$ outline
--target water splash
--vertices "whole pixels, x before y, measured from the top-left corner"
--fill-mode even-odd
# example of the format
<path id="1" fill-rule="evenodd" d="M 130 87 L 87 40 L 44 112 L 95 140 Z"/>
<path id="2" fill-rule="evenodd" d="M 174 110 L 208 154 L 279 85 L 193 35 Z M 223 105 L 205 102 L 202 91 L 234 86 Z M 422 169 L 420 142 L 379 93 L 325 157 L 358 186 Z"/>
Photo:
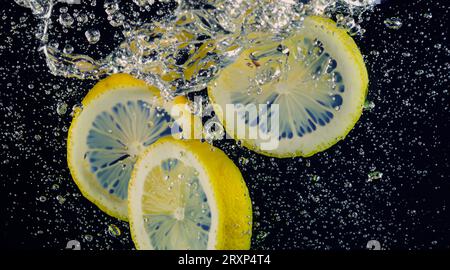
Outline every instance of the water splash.
<path id="1" fill-rule="evenodd" d="M 52 12 L 55 5 L 67 5 L 68 1 L 46 0 L 14 0 L 17 4 L 31 9 L 33 15 L 41 21 L 35 36 L 43 43 L 40 50 L 44 53 L 49 70 L 55 75 L 85 79 L 99 79 L 105 75 L 120 72 L 129 73 L 160 88 L 163 95 L 168 98 L 189 92 L 204 89 L 208 83 L 221 69 L 233 61 L 241 51 L 258 41 L 254 33 L 269 33 L 272 39 L 281 40 L 288 37 L 301 28 L 304 17 L 312 14 L 331 17 L 335 17 L 339 26 L 348 30 L 351 35 L 363 34 L 363 29 L 358 25 L 364 13 L 372 8 L 380 0 L 315 0 L 307 1 L 285 0 L 280 1 L 268 0 L 204 0 L 200 1 L 186 0 L 135 0 L 131 3 L 123 3 L 118 0 L 106 0 L 103 6 L 109 22 L 113 27 L 120 27 L 124 38 L 123 42 L 106 57 L 97 60 L 88 55 L 75 53 L 73 47 L 61 50 L 53 44 L 49 37 L 49 27 L 55 19 Z M 147 23 L 136 23 L 126 16 L 121 7 L 135 4 L 142 10 L 155 10 L 163 18 Z M 76 21 L 81 22 L 88 20 L 87 16 L 81 13 L 75 18 L 67 13 L 62 13 L 57 19 L 62 26 L 69 27 Z M 102 37 L 98 29 L 90 29 L 84 33 L 89 44 L 96 44 Z M 176 7 L 169 11 L 158 8 L 161 3 Z"/>

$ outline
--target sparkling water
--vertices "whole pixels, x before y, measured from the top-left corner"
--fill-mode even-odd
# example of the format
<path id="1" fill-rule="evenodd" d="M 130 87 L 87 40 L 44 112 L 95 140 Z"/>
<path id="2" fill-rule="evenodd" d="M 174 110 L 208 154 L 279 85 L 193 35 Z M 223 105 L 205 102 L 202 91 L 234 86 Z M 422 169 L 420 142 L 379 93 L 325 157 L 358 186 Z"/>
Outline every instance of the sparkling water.
<path id="1" fill-rule="evenodd" d="M 308 158 L 277 159 L 256 154 L 242 147 L 242 141 L 222 141 L 217 143 L 240 169 L 249 188 L 253 206 L 253 229 L 252 249 L 355 249 L 396 248 L 415 249 L 448 248 L 449 238 L 448 172 L 449 163 L 446 130 L 448 131 L 450 50 L 448 43 L 448 1 L 410 1 L 416 6 L 405 8 L 408 4 L 386 5 L 374 8 L 380 1 L 206 1 L 164 1 L 140 0 L 126 1 L 82 0 L 80 5 L 69 1 L 17 1 L 9 1 L 1 14 L 3 35 L 0 43 L 2 88 L 0 102 L 2 159 L 0 192 L 3 199 L 2 219 L 5 230 L 0 243 L 18 247 L 66 248 L 70 243 L 83 249 L 130 249 L 134 247 L 130 237 L 128 224 L 108 216 L 84 198 L 73 181 L 66 164 L 66 137 L 74 112 L 82 109 L 81 100 L 97 80 L 115 72 L 126 72 L 159 85 L 168 97 L 201 89 L 224 67 L 251 44 L 247 34 L 253 31 L 265 31 L 281 41 L 302 25 L 302 18 L 309 14 L 328 16 L 353 35 L 364 57 L 369 73 L 370 87 L 362 118 L 346 139 L 328 150 Z M 283 69 L 273 69 L 258 74 L 258 83 L 264 84 L 283 75 Z M 197 112 L 206 104 L 192 102 L 192 111 Z M 249 89 L 250 94 L 258 95 L 260 89 Z M 284 47 L 272 52 L 282 56 Z M 219 130 L 210 137 L 220 136 L 223 130 Z M 189 63 L 204 68 L 196 70 Z"/>

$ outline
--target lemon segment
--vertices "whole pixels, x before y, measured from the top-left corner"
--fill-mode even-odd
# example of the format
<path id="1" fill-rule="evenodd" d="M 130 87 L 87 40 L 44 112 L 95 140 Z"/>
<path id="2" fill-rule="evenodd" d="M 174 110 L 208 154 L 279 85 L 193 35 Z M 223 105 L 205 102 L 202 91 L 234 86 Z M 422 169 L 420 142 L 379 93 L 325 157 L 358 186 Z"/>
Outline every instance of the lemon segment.
<path id="1" fill-rule="evenodd" d="M 208 87 L 208 93 L 212 103 L 218 104 L 222 108 L 226 108 L 227 104 L 242 105 L 237 117 L 245 123 L 246 134 L 265 134 L 256 138 L 239 137 L 238 128 L 235 124 L 227 124 L 227 120 L 222 114 L 218 115 L 227 132 L 236 139 L 242 141 L 243 145 L 261 154 L 278 157 L 309 156 L 329 148 L 348 134 L 361 116 L 368 85 L 368 75 L 361 53 L 352 38 L 342 29 L 338 28 L 332 20 L 315 16 L 305 18 L 303 28 L 291 37 L 282 41 L 275 41 L 268 37 L 258 39 L 254 46 L 244 51 L 234 63 L 224 68 Z M 253 117 L 243 110 L 249 105 L 266 104 L 268 109 L 261 110 L 257 117 Z M 268 136 L 277 141 L 273 148 L 261 147 Z"/>
<path id="2" fill-rule="evenodd" d="M 250 245 L 252 218 L 252 209 L 251 202 L 247 188 L 238 168 L 234 164 L 222 151 L 208 144 L 193 140 L 185 141 L 167 137 L 159 140 L 148 148 L 140 157 L 135 166 L 129 186 L 129 220 L 132 237 L 137 249 L 187 249 L 191 250 L 212 249 L 249 249 Z"/>
<path id="3" fill-rule="evenodd" d="M 76 109 L 69 131 L 67 143 L 67 160 L 70 171 L 74 180 L 84 196 L 108 214 L 123 220 L 128 220 L 127 205 L 128 184 L 132 170 L 139 154 L 149 145 L 161 137 L 174 135 L 180 137 L 190 129 L 182 130 L 180 126 L 187 126 L 184 122 L 190 120 L 191 116 L 182 106 L 183 116 L 171 116 L 171 107 L 175 105 L 186 104 L 188 100 L 181 96 L 171 102 L 165 102 L 161 99 L 158 89 L 148 85 L 143 81 L 126 74 L 115 74 L 97 83 L 82 101 L 82 108 Z"/>

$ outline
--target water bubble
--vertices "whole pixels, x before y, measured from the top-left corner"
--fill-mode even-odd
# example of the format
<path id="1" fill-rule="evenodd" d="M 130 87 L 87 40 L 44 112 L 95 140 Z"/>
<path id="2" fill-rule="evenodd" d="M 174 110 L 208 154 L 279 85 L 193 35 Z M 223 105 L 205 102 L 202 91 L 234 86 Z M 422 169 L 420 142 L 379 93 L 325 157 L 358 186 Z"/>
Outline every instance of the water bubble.
<path id="1" fill-rule="evenodd" d="M 110 16 L 108 16 L 109 23 L 114 27 L 117 27 L 123 25 L 125 18 L 125 16 L 121 13 L 117 12 L 119 13 L 115 13 Z"/>
<path id="2" fill-rule="evenodd" d="M 372 101 L 367 100 L 364 102 L 363 109 L 363 110 L 368 111 L 370 111 L 374 109 L 375 107 L 375 103 Z"/>
<path id="3" fill-rule="evenodd" d="M 78 22 L 81 24 L 83 24 L 87 22 L 88 20 L 88 16 L 86 14 L 82 13 L 80 13 L 79 15 L 78 13 L 78 16 L 76 16 L 77 23 Z"/>
<path id="4" fill-rule="evenodd" d="M 66 198 L 60 195 L 57 195 L 56 198 L 59 203 L 60 204 L 64 204 L 64 203 L 66 200 Z"/>
<path id="5" fill-rule="evenodd" d="M 66 44 L 63 49 L 63 52 L 67 54 L 69 54 L 73 53 L 74 49 L 74 47 L 72 45 L 68 44 Z"/>
<path id="6" fill-rule="evenodd" d="M 41 196 L 37 199 L 41 202 L 44 202 L 48 199 L 44 196 Z"/>
<path id="7" fill-rule="evenodd" d="M 376 57 L 378 57 L 380 54 L 380 52 L 376 50 L 372 50 L 371 52 L 370 50 L 370 54 Z"/>
<path id="8" fill-rule="evenodd" d="M 417 211 L 413 209 L 409 209 L 408 211 L 407 209 L 407 214 L 411 216 L 415 216 L 417 213 Z"/>
<path id="9" fill-rule="evenodd" d="M 119 1 L 117 0 L 105 0 L 104 5 L 105 12 L 109 15 L 111 15 L 115 13 L 115 12 L 119 10 Z"/>
<path id="10" fill-rule="evenodd" d="M 240 157 L 239 160 L 239 164 L 243 165 L 247 165 L 249 163 L 249 159 L 244 157 Z"/>
<path id="11" fill-rule="evenodd" d="M 68 7 L 66 6 L 62 7 L 61 6 L 59 10 L 60 12 L 61 13 L 67 13 L 68 11 Z"/>
<path id="12" fill-rule="evenodd" d="M 100 31 L 96 29 L 90 29 L 85 32 L 85 35 L 87 39 L 90 44 L 94 44 L 98 42 L 100 39 L 100 35 L 101 37 Z"/>
<path id="13" fill-rule="evenodd" d="M 430 19 L 433 17 L 432 14 L 433 13 L 425 13 L 423 16 L 425 17 L 423 18 Z"/>
<path id="14" fill-rule="evenodd" d="M 373 171 L 369 173 L 368 174 L 368 181 L 371 182 L 375 180 L 378 180 L 382 178 L 383 174 L 382 172 L 378 171 Z"/>
<path id="15" fill-rule="evenodd" d="M 261 231 L 256 235 L 256 241 L 260 242 L 265 240 L 266 238 L 269 234 L 269 232 Z"/>
<path id="16" fill-rule="evenodd" d="M 93 240 L 93 236 L 89 234 L 88 234 L 84 236 L 84 239 L 89 242 L 91 242 Z"/>
<path id="17" fill-rule="evenodd" d="M 392 17 L 392 18 L 385 19 L 384 22 L 385 26 L 391 29 L 392 29 L 396 30 L 401 28 L 403 24 L 401 20 L 400 19 L 396 17 Z"/>
<path id="18" fill-rule="evenodd" d="M 75 115 L 77 112 L 81 112 L 83 109 L 83 105 L 80 103 L 75 104 L 72 108 L 72 112 L 71 110 L 70 116 L 73 116 L 71 117 L 75 116 Z"/>
<path id="19" fill-rule="evenodd" d="M 119 227 L 113 224 L 110 224 L 108 227 L 107 232 L 108 230 L 109 235 L 113 236 L 114 237 L 119 237 L 121 234 L 121 230 L 118 228 Z"/>
<path id="20" fill-rule="evenodd" d="M 415 75 L 419 76 L 424 74 L 425 72 L 426 71 L 420 69 L 415 71 Z"/>
<path id="21" fill-rule="evenodd" d="M 57 114 L 61 116 L 65 114 L 67 111 L 67 109 L 68 105 L 66 103 L 62 102 L 61 102 L 57 104 L 57 109 L 56 107 Z"/>
<path id="22" fill-rule="evenodd" d="M 42 42 L 46 42 L 48 41 L 48 37 L 47 30 L 44 24 L 40 24 L 37 29 L 34 35 L 39 40 L 44 41 Z"/>
<path id="23" fill-rule="evenodd" d="M 412 54 L 408 52 L 404 52 L 403 51 L 402 56 L 406 57 L 410 57 L 411 55 Z"/>
<path id="24" fill-rule="evenodd" d="M 320 176 L 316 175 L 311 175 L 311 181 L 314 183 L 318 182 L 320 180 Z"/>
<path id="25" fill-rule="evenodd" d="M 66 13 L 62 13 L 59 18 L 59 23 L 65 27 L 69 27 L 74 23 L 74 19 L 73 18 L 70 14 Z"/>

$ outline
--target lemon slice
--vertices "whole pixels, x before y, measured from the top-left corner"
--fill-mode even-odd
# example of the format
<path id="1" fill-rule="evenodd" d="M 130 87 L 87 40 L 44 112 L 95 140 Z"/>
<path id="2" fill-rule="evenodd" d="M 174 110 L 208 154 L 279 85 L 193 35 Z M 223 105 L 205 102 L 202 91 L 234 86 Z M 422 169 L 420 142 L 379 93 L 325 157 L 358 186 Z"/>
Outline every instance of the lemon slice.
<path id="1" fill-rule="evenodd" d="M 206 143 L 192 140 L 188 141 L 178 140 L 169 137 L 161 139 L 149 147 L 140 157 L 135 165 L 129 187 L 129 220 L 132 237 L 137 249 L 165 250 L 176 249 L 202 250 L 207 249 L 248 249 L 250 245 L 252 217 L 251 202 L 247 188 L 239 170 L 229 158 L 220 150 Z"/>
<path id="2" fill-rule="evenodd" d="M 245 134 L 238 136 L 239 125 L 227 124 L 229 111 L 218 115 L 227 132 L 237 140 L 242 141 L 243 145 L 265 155 L 279 157 L 309 156 L 326 149 L 345 137 L 360 118 L 368 87 L 368 74 L 361 54 L 352 38 L 343 29 L 339 29 L 332 20 L 315 16 L 305 18 L 303 28 L 291 37 L 280 42 L 265 34 L 253 34 L 254 46 L 240 54 L 234 63 L 223 69 L 215 80 L 209 86 L 208 91 L 211 101 L 225 110 L 227 104 L 243 105 L 235 108 L 237 116 L 245 126 Z M 247 113 L 249 104 L 255 104 L 260 109 L 256 117 Z M 258 104 L 267 104 L 266 108 L 261 109 Z M 250 137 L 255 132 L 261 135 Z M 266 143 L 270 139 L 276 143 Z"/>
<path id="3" fill-rule="evenodd" d="M 186 111 L 184 116 L 180 115 L 174 116 L 170 114 L 172 107 L 176 104 L 183 104 L 188 101 L 181 96 L 172 102 L 163 102 L 159 95 L 159 90 L 129 75 L 123 74 L 115 74 L 97 83 L 82 101 L 83 107 L 76 109 L 69 131 L 67 145 L 67 159 L 69 168 L 73 178 L 84 196 L 95 204 L 106 213 L 123 220 L 127 220 L 127 202 L 128 184 L 133 167 L 139 154 L 149 145 L 161 137 L 173 135 L 183 136 L 182 126 L 189 115 Z M 179 130 L 180 134 L 171 134 L 177 132 L 171 132 Z M 177 129 L 175 125 L 180 125 Z M 182 110 L 184 106 L 180 106 Z"/>

